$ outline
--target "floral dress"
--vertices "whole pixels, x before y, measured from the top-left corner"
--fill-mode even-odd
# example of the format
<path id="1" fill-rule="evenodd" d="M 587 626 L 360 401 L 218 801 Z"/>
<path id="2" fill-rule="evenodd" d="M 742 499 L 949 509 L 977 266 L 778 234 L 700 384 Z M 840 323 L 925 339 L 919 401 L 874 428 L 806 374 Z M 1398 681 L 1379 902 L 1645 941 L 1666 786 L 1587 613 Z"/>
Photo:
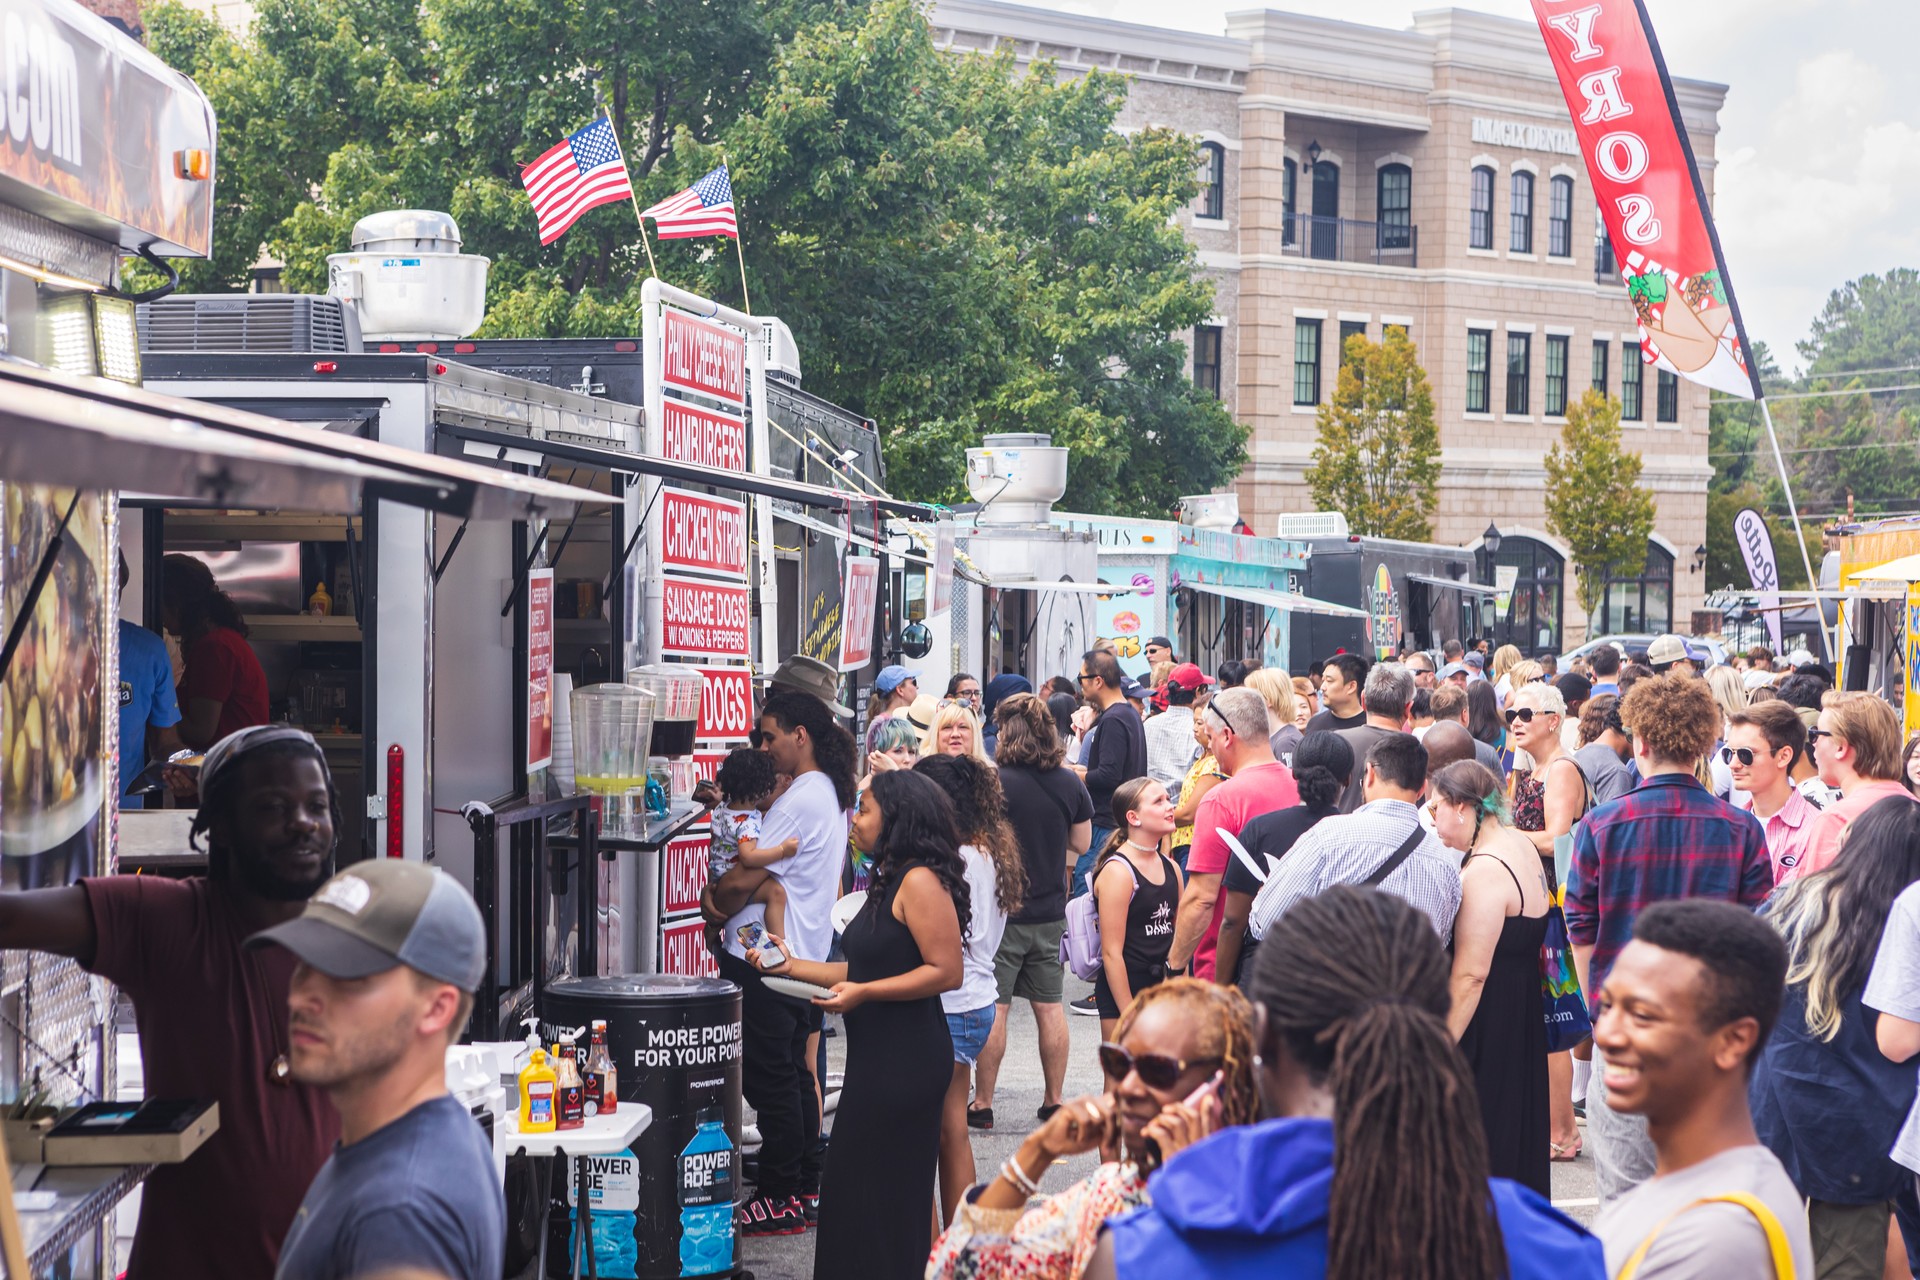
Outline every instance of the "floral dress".
<path id="1" fill-rule="evenodd" d="M 926 1270 L 927 1280 L 1080 1280 L 1092 1256 L 1106 1222 L 1149 1203 L 1146 1179 L 1133 1163 L 1110 1162 L 1101 1164 L 1091 1175 L 1053 1196 L 1035 1199 L 1023 1208 L 997 1210 L 976 1208 L 977 1188 L 962 1201 L 953 1223 L 936 1242 Z"/>

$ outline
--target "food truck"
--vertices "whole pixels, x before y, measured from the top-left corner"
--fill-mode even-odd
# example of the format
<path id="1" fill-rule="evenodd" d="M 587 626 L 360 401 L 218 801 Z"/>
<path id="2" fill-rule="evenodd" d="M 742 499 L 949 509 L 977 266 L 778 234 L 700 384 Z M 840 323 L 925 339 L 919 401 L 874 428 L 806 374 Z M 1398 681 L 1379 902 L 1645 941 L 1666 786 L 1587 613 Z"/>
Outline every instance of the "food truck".
<path id="1" fill-rule="evenodd" d="M 1920 519 L 1906 517 L 1831 526 L 1827 531 L 1828 546 L 1838 548 L 1826 558 L 1837 561 L 1838 626 L 1837 675 L 1842 689 L 1875 691 L 1901 710 L 1905 734 L 1920 730 Z M 1822 565 L 1823 591 L 1828 589 L 1826 568 Z"/>

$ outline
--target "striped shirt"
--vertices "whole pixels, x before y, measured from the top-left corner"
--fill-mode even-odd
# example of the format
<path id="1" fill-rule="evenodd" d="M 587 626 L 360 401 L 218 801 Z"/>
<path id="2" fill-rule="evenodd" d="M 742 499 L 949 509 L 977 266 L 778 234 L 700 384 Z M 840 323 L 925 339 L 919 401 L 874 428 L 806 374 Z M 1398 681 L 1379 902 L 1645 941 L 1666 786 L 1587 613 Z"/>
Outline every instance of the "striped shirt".
<path id="1" fill-rule="evenodd" d="M 1190 706 L 1172 707 L 1147 719 L 1143 727 L 1145 740 L 1148 776 L 1161 783 L 1170 796 L 1177 797 L 1191 766 L 1198 758 L 1200 749 L 1193 732 L 1194 714 Z"/>
<path id="2" fill-rule="evenodd" d="M 1713 898 L 1757 909 L 1773 889 L 1773 864 L 1760 821 L 1715 797 L 1691 775 L 1657 774 L 1617 799 L 1596 807 L 1578 826 L 1565 897 L 1565 916 L 1571 942 L 1592 947 L 1587 998 L 1596 1010 L 1598 994 L 1614 960 L 1630 939 L 1638 911 L 1655 902 L 1684 898 Z"/>
<path id="3" fill-rule="evenodd" d="M 1262 939 L 1275 922 L 1298 902 L 1337 884 L 1361 884 L 1394 854 L 1419 822 L 1418 809 L 1403 800 L 1383 799 L 1367 803 L 1349 815 L 1325 818 L 1299 838 L 1256 896 L 1250 911 L 1249 930 Z M 1460 858 L 1428 831 L 1406 860 L 1377 887 L 1402 898 L 1429 917 L 1443 944 L 1450 944 L 1454 920 L 1461 902 Z"/>

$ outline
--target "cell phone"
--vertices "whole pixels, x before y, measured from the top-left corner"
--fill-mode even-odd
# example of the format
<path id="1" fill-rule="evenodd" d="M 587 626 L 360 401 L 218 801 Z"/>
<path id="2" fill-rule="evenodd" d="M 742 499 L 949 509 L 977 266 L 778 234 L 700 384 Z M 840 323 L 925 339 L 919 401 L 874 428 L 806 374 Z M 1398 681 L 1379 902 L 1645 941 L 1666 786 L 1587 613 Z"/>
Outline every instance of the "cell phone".
<path id="1" fill-rule="evenodd" d="M 1206 1098 L 1215 1094 L 1224 1080 L 1224 1068 L 1217 1071 L 1184 1099 L 1182 1104 L 1190 1108 L 1197 1108 Z"/>
<path id="2" fill-rule="evenodd" d="M 754 920 L 741 925 L 737 931 L 737 937 L 743 948 L 750 951 L 757 949 L 761 952 L 761 968 L 777 967 L 786 962 L 787 956 L 772 940 L 761 921 Z"/>

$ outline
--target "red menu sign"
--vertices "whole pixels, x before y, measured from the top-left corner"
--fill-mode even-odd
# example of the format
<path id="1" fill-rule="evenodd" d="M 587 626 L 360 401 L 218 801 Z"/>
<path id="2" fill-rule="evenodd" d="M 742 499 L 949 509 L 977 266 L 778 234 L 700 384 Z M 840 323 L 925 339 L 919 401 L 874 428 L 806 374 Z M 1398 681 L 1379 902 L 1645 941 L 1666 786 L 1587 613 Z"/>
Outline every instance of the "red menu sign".
<path id="1" fill-rule="evenodd" d="M 667 399 L 662 404 L 662 454 L 667 460 L 690 463 L 743 473 L 747 466 L 747 429 L 741 417 L 700 408 L 683 401 Z"/>
<path id="2" fill-rule="evenodd" d="M 873 640 L 879 576 L 879 560 L 873 557 L 849 556 L 845 563 L 841 636 L 842 642 L 839 669 L 844 672 L 867 666 L 872 659 Z"/>
<path id="3" fill-rule="evenodd" d="M 717 961 L 704 942 L 704 919 L 696 916 L 688 920 L 664 923 L 660 929 L 660 958 L 659 973 L 703 977 L 719 977 Z"/>
<path id="4" fill-rule="evenodd" d="M 669 842 L 665 849 L 662 865 L 662 913 L 670 915 L 699 909 L 701 894 L 707 883 L 710 839 L 704 828 L 696 834 L 684 835 Z"/>
<path id="5" fill-rule="evenodd" d="M 661 651 L 663 655 L 745 659 L 749 654 L 750 593 L 746 586 L 674 577 L 662 578 Z"/>
<path id="6" fill-rule="evenodd" d="M 746 667 L 701 668 L 704 682 L 696 737 L 705 740 L 744 739 L 753 727 L 754 703 L 750 673 Z"/>
<path id="7" fill-rule="evenodd" d="M 526 644 L 528 667 L 527 716 L 528 725 L 526 770 L 530 772 L 548 766 L 552 757 L 553 728 L 552 683 L 554 659 L 553 625 L 554 575 L 552 568 L 530 571 L 528 583 L 528 630 Z"/>
<path id="8" fill-rule="evenodd" d="M 717 573 L 744 580 L 747 569 L 747 517 L 744 503 L 668 487 L 661 488 L 662 566 L 669 570 L 677 569 Z"/>
<path id="9" fill-rule="evenodd" d="M 720 766 L 731 748 L 727 750 L 711 751 L 696 751 L 692 756 L 694 767 L 696 784 L 700 781 L 714 781 Z"/>
<path id="10" fill-rule="evenodd" d="M 667 386 L 693 392 L 738 405 L 745 403 L 746 339 L 741 333 L 671 308 L 662 308 L 662 382 Z"/>

